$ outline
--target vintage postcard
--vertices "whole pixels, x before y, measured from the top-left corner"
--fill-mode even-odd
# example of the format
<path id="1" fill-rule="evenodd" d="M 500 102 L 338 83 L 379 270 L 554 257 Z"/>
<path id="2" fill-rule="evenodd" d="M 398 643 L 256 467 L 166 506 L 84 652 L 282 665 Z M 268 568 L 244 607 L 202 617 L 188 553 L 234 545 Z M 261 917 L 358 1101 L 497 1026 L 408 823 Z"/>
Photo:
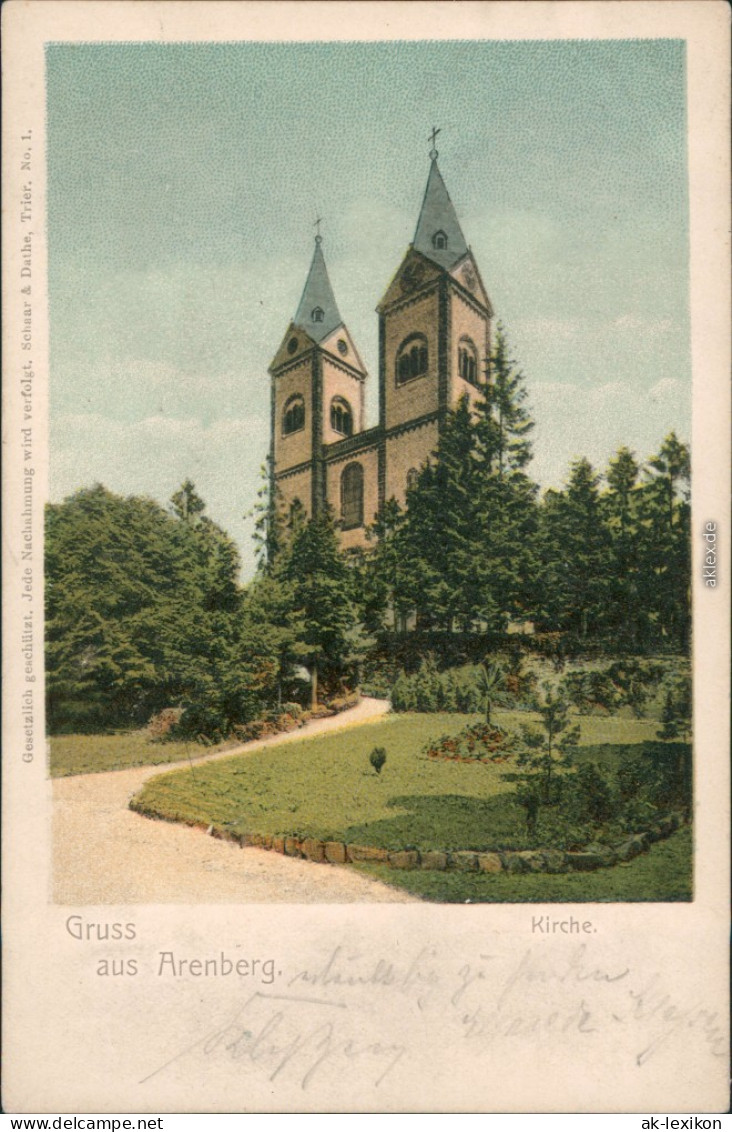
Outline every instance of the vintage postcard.
<path id="1" fill-rule="evenodd" d="M 729 525 L 729 12 L 711 3 L 11 3 L 4 5 L 4 144 L 4 1104 L 13 1113 L 641 1112 L 716 1113 L 727 1109 Z"/>

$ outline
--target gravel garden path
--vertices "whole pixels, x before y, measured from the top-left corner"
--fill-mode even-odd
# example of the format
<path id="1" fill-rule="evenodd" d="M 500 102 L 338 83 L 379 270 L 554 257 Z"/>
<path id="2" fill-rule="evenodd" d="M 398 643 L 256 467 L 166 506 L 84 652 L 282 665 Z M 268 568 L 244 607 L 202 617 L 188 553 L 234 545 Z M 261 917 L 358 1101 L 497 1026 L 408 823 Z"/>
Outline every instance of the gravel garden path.
<path id="1" fill-rule="evenodd" d="M 188 762 L 58 778 L 53 781 L 53 829 L 54 901 L 61 904 L 188 903 L 300 903 L 409 902 L 415 898 L 367 878 L 350 868 L 313 863 L 254 848 L 242 849 L 232 843 L 205 836 L 201 830 L 142 817 L 127 808 L 130 799 L 150 777 L 189 765 Z M 302 729 L 206 756 L 196 762 L 252 753 L 274 744 L 288 743 L 328 732 L 340 732 L 372 722 L 388 712 L 388 702 L 365 697 L 357 706 L 334 717 L 309 722 Z"/>

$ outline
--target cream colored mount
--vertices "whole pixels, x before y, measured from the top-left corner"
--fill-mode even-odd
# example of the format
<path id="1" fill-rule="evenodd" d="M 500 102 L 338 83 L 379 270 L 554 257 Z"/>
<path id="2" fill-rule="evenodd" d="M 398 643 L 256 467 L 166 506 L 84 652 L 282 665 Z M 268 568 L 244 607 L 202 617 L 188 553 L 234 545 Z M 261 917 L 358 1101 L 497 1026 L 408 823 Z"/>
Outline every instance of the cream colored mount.
<path id="1" fill-rule="evenodd" d="M 366 544 L 366 529 L 386 501 L 393 498 L 404 507 L 407 487 L 423 464 L 433 456 L 448 411 L 466 394 L 471 404 L 478 400 L 490 346 L 492 307 L 438 166 L 433 142 L 429 175 L 413 240 L 377 308 L 379 320 L 379 423 L 366 429 L 365 392 L 368 376 L 354 341 L 341 316 L 328 275 L 318 223 L 313 256 L 301 300 L 271 364 L 271 472 L 278 496 L 287 511 L 298 500 L 309 517 L 329 504 L 338 522 L 340 543 L 346 550 Z"/>

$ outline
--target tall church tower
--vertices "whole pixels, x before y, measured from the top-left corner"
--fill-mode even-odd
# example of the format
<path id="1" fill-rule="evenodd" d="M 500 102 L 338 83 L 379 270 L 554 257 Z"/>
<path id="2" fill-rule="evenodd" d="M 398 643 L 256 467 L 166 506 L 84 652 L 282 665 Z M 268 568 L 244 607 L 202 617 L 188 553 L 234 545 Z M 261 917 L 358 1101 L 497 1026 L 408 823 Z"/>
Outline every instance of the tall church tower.
<path id="1" fill-rule="evenodd" d="M 364 424 L 364 386 L 366 372 L 352 339 L 340 315 L 328 275 L 322 249 L 322 238 L 318 233 L 308 276 L 297 311 L 269 368 L 271 379 L 271 457 L 273 479 L 287 508 L 298 498 L 308 515 L 316 515 L 328 497 L 326 450 L 328 445 L 361 432 Z"/>
<path id="2" fill-rule="evenodd" d="M 379 491 L 381 503 L 393 496 L 403 505 L 408 482 L 437 448 L 439 432 L 449 409 L 466 393 L 472 404 L 478 397 L 490 348 L 491 304 L 437 164 L 438 153 L 433 145 L 438 131 L 433 131 L 430 170 L 414 239 L 379 306 L 379 410 L 380 416 Z"/>

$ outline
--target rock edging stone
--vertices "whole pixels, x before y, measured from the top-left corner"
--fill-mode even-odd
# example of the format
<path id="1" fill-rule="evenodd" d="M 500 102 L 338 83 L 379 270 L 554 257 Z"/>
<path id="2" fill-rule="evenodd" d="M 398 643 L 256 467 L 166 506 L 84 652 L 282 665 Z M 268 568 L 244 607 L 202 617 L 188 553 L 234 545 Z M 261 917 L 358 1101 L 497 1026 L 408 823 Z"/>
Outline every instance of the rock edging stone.
<path id="1" fill-rule="evenodd" d="M 592 871 L 629 861 L 649 848 L 651 843 L 669 836 L 684 824 L 683 814 L 673 813 L 664 817 L 649 831 L 632 835 L 613 847 L 592 843 L 576 851 L 565 851 L 553 848 L 541 848 L 526 850 L 452 851 L 405 849 L 391 851 L 381 847 L 290 836 L 270 836 L 253 833 L 233 837 L 240 845 L 263 848 L 319 863 L 343 864 L 348 863 L 379 863 L 395 869 L 497 873 L 504 872 L 511 874 L 541 872 L 556 874 L 571 871 Z M 212 836 L 227 836 L 220 831 L 211 830 Z"/>
<path id="2" fill-rule="evenodd" d="M 613 847 L 592 843 L 575 852 L 546 848 L 519 850 L 466 850 L 450 851 L 406 849 L 392 850 L 378 847 L 286 835 L 274 835 L 251 833 L 237 834 L 223 827 L 193 822 L 183 822 L 203 830 L 214 838 L 233 841 L 241 847 L 259 848 L 314 862 L 341 865 L 348 863 L 378 863 L 396 869 L 520 874 L 542 872 L 559 874 L 574 871 L 592 871 L 628 862 L 648 849 L 653 842 L 666 838 L 685 824 L 684 815 L 674 812 L 662 817 L 649 830 L 631 835 Z M 159 820 L 161 816 L 131 803 L 130 807 L 144 816 Z"/>

